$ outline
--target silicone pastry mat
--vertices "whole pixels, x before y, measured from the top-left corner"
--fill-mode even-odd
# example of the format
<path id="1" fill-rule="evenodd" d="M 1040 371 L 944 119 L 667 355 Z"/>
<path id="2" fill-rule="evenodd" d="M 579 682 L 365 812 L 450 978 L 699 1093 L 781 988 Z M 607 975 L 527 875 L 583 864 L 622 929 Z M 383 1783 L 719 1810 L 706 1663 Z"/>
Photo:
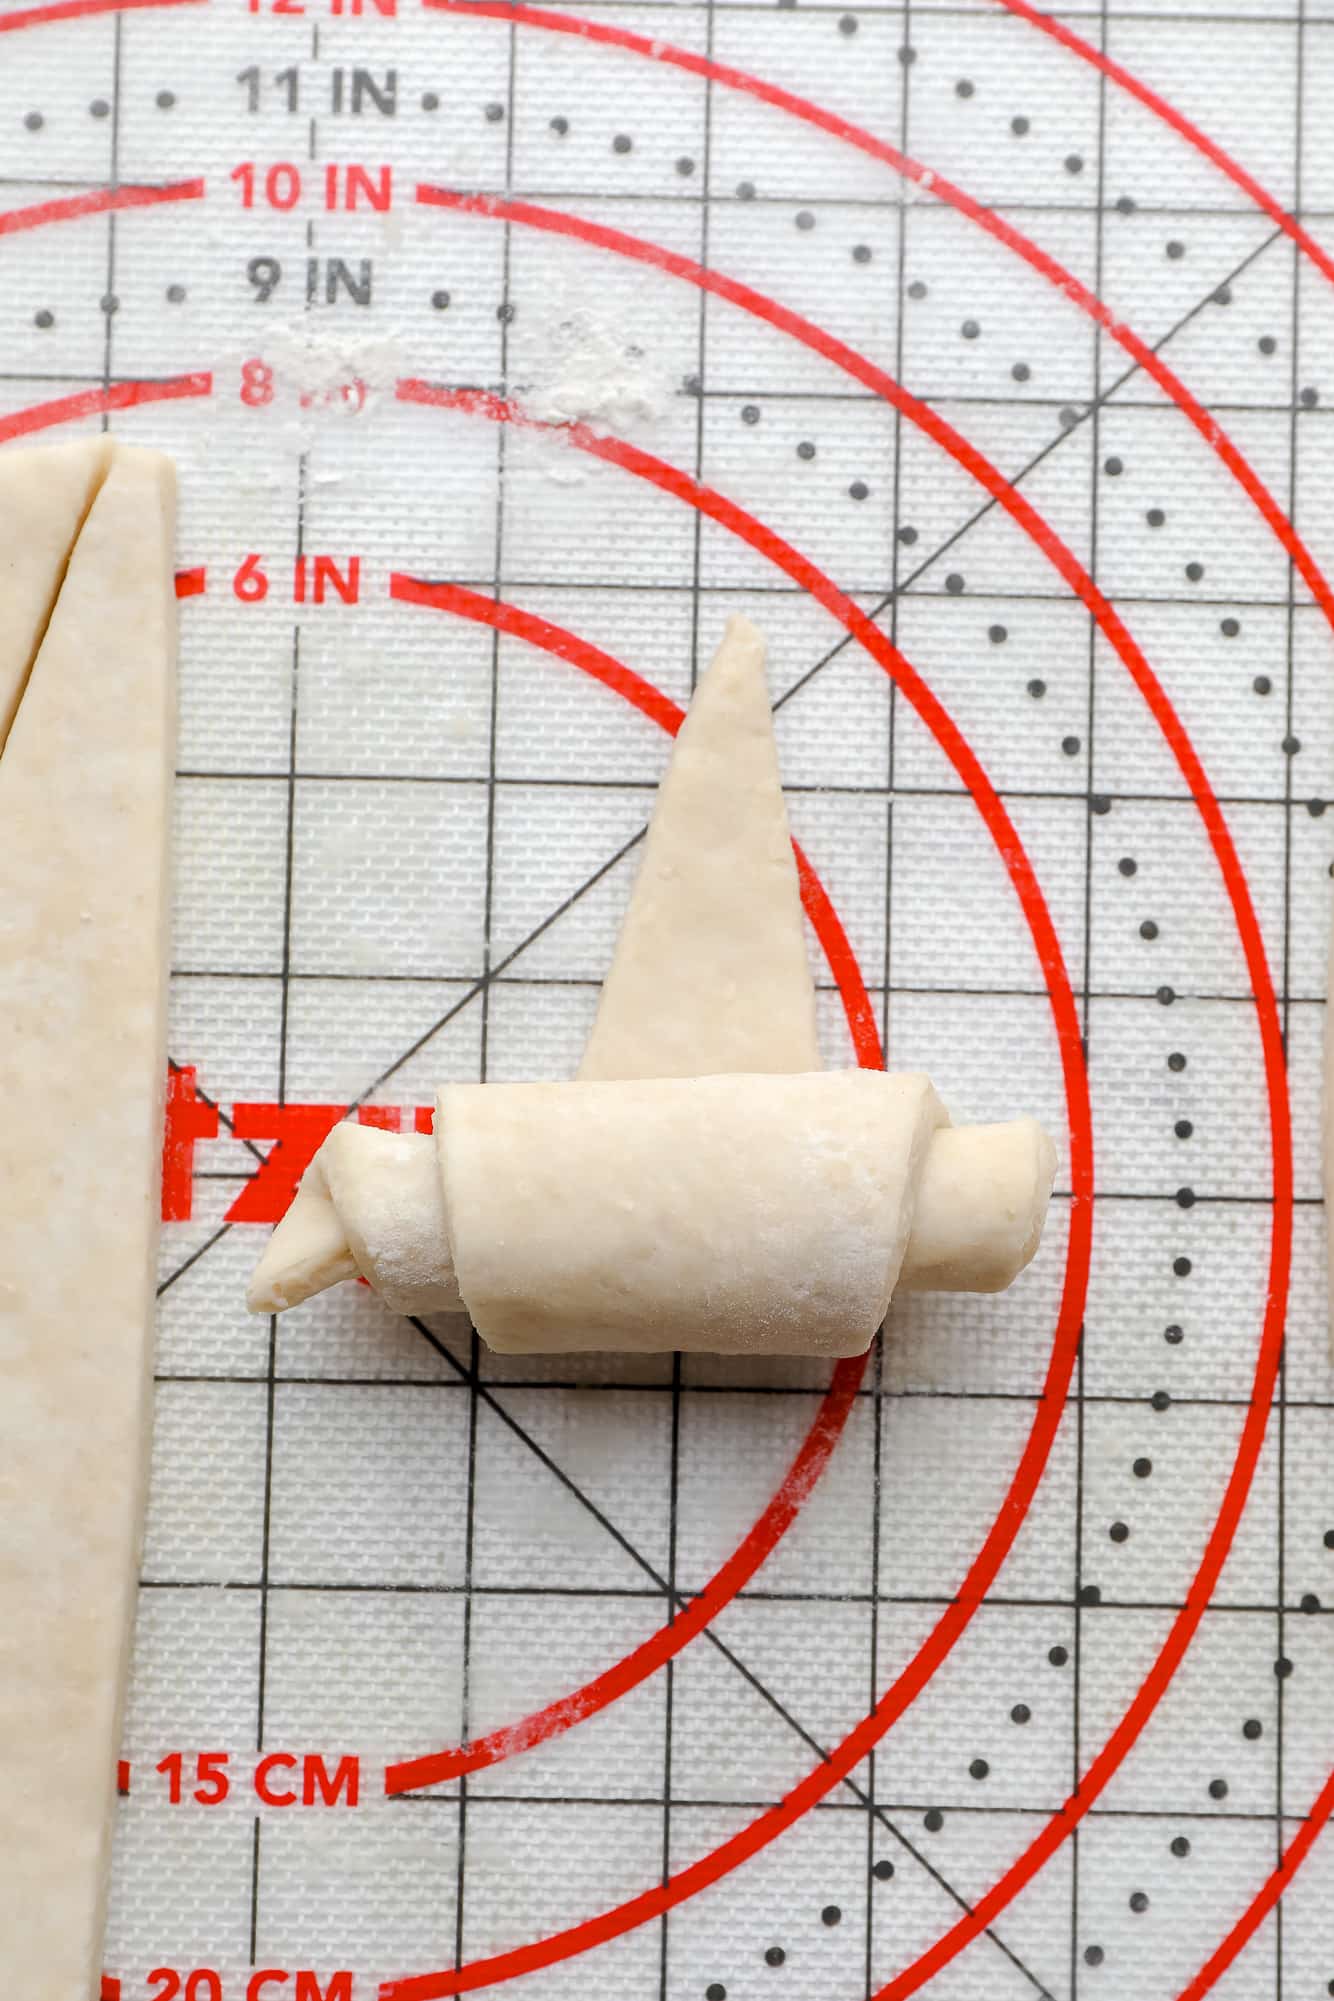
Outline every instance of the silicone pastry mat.
<path id="1" fill-rule="evenodd" d="M 0 12 L 0 437 L 60 437 L 104 424 L 178 456 L 183 667 L 176 948 L 156 1452 L 103 1991 L 127 2001 L 347 2001 L 485 1990 L 612 2001 L 1071 1996 L 1317 1996 L 1334 1976 L 1334 1457 L 1318 1173 L 1318 1057 L 1330 880 L 1334 219 L 1334 15 L 1290 0 L 1035 12 L 1027 6 L 512 5 L 379 0 L 61 1 Z M 299 1160 L 343 1105 L 409 1125 L 442 1079 L 569 1074 L 588 1027 L 676 712 L 734 608 L 766 628 L 792 822 L 838 916 L 811 933 L 828 1059 L 928 1068 L 958 1118 L 1037 1112 L 1060 1138 L 1059 1192 L 1041 1259 L 1009 1296 L 899 1307 L 865 1366 L 495 1358 L 447 1323 L 415 1328 L 349 1285 L 275 1324 L 244 1314 L 242 1286 Z"/>

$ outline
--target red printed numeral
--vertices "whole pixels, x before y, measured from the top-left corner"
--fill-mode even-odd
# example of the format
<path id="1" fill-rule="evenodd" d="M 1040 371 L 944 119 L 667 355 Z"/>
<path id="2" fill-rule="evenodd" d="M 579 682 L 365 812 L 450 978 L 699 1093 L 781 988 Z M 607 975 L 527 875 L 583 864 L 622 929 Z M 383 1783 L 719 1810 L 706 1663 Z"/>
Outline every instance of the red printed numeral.
<path id="1" fill-rule="evenodd" d="M 254 162 L 243 162 L 233 169 L 229 179 L 240 186 L 242 207 L 249 210 L 255 206 L 257 197 L 268 206 L 281 211 L 291 210 L 300 198 L 302 189 L 302 176 L 297 164 L 285 161 L 272 164 L 261 170 Z"/>
<path id="2" fill-rule="evenodd" d="M 261 1804 L 276 1808 L 302 1806 L 357 1807 L 360 1795 L 360 1761 L 355 1755 L 340 1756 L 334 1762 L 317 1753 L 300 1755 L 278 1751 L 259 1758 L 251 1777 L 254 1794 Z M 169 1753 L 154 1768 L 166 1779 L 168 1803 L 178 1805 L 188 1799 L 203 1807 L 219 1806 L 231 1796 L 230 1753 L 221 1752 Z"/>
<path id="3" fill-rule="evenodd" d="M 189 1796 L 198 1804 L 208 1806 L 221 1804 L 230 1794 L 231 1786 L 227 1771 L 230 1755 L 225 1752 L 199 1752 L 195 1759 L 191 1777 L 194 1782 Z M 171 1804 L 180 1804 L 185 1795 L 187 1781 L 184 1756 L 180 1753 L 171 1753 L 156 1765 L 155 1770 L 166 1777 L 168 1782 L 168 1799 Z"/>
<path id="4" fill-rule="evenodd" d="M 335 1972 L 325 1980 L 309 1969 L 291 1971 L 275 1968 L 259 1968 L 251 1974 L 244 1989 L 245 2001 L 354 2001 L 353 1976 L 349 1971 Z M 183 1973 L 173 1968 L 159 1967 L 148 1974 L 148 2001 L 225 2001 L 221 1975 L 212 1968 L 199 1968 Z"/>
<path id="5" fill-rule="evenodd" d="M 344 604 L 357 604 L 360 598 L 361 557 L 354 555 L 341 560 L 327 553 L 301 554 L 294 560 L 292 595 L 293 603 L 321 605 L 336 600 Z M 242 604 L 262 603 L 269 595 L 270 583 L 261 552 L 252 551 L 245 555 L 232 577 L 232 593 Z"/>
<path id="6" fill-rule="evenodd" d="M 392 207 L 393 171 L 388 163 L 371 169 L 358 163 L 331 163 L 326 166 L 323 181 L 323 202 L 325 210 L 354 212 L 363 207 L 385 213 Z M 304 184 L 300 167 L 292 161 L 275 162 L 264 167 L 253 161 L 240 162 L 231 172 L 228 178 L 239 187 L 243 210 L 263 205 L 283 213 L 292 210 L 301 199 Z"/>

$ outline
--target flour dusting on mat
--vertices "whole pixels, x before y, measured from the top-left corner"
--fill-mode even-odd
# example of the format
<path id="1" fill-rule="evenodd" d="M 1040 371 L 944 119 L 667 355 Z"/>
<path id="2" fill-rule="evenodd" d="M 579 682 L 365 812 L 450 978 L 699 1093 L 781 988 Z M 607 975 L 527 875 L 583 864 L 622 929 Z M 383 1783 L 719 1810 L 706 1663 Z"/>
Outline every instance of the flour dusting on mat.
<path id="1" fill-rule="evenodd" d="M 580 307 L 547 321 L 538 332 L 532 362 L 516 384 L 515 395 L 529 415 L 547 425 L 585 424 L 598 432 L 628 437 L 646 431 L 663 415 L 674 387 L 667 371 L 640 340 L 625 329 L 610 326 Z M 563 439 L 528 434 L 525 456 L 559 484 L 575 485 L 594 475 L 600 469 L 581 454 L 568 453 Z"/>

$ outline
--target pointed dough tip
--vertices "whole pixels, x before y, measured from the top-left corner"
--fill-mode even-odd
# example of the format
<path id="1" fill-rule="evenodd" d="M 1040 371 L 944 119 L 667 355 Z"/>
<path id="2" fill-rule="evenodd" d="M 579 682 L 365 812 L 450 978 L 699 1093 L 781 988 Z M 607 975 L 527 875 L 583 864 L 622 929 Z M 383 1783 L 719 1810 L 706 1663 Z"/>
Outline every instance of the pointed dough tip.
<path id="1" fill-rule="evenodd" d="M 733 613 L 727 620 L 719 653 L 730 647 L 743 647 L 757 654 L 762 662 L 767 654 L 767 643 L 764 635 L 745 613 Z"/>
<path id="2" fill-rule="evenodd" d="M 337 1211 L 321 1179 L 312 1179 L 308 1172 L 288 1210 L 275 1229 L 246 1289 L 247 1310 L 257 1314 L 280 1313 L 359 1273 Z"/>

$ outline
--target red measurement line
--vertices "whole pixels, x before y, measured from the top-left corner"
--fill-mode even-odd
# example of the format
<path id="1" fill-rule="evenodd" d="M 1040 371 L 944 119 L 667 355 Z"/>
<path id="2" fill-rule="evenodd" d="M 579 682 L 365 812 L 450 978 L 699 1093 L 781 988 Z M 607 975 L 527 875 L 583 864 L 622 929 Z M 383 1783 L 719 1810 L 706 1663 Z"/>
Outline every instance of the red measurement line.
<path id="1" fill-rule="evenodd" d="M 482 5 L 466 10 L 522 18 L 534 25 L 553 26 L 560 32 L 587 33 L 590 39 L 629 49 L 655 60 L 680 61 L 680 66 L 710 74 L 718 81 L 744 89 L 800 117 L 806 117 L 853 144 L 900 167 L 972 217 L 1018 253 L 1099 322 L 1156 378 L 1223 460 L 1291 555 L 1331 623 L 1331 599 L 1325 580 L 1288 521 L 1241 454 L 1168 368 L 1128 329 L 1118 324 L 1099 300 L 1043 252 L 948 183 L 904 158 L 871 135 L 775 87 L 739 71 L 721 72 L 718 66 L 680 50 L 671 50 L 624 31 L 579 21 L 571 17 L 552 17 L 539 10 L 516 6 L 498 7 Z M 1281 1112 L 1276 1102 L 1272 1044 L 1278 1030 L 1269 1023 L 1261 986 L 1255 985 L 1271 1104 L 1271 1143 L 1274 1148 L 1275 1199 L 1279 1199 L 1281 1149 L 1277 1121 L 1287 1121 L 1286 1096 Z M 1254 922 L 1254 913 L 1240 864 L 1233 880 L 1225 863 L 1224 872 L 1247 954 L 1252 957 L 1245 919 Z M 1177 1657 L 1168 1670 L 1168 1681 L 1193 1637 L 1194 1623 L 1182 1634 L 1174 1626 L 1160 1663 L 1170 1651 Z M 900 1989 L 906 1995 L 930 1975 L 925 1956 L 900 1977 Z M 1235 1531 L 1236 1521 L 1227 1526 L 1226 1515 L 1233 1491 L 1231 1482 L 1215 1528 L 1223 1538 L 1219 1566 Z M 1291 1252 L 1282 1252 L 1276 1235 L 1271 1238 L 1271 1308 L 1273 1303 L 1272 1284 L 1277 1261 L 1281 1255 L 1285 1266 L 1282 1286 L 1287 1287 L 1286 1268 Z M 1166 1686 L 1165 1681 L 1139 1716 L 1135 1730 L 1119 1753 L 1123 1757 Z M 1261 1364 L 1265 1360 L 1279 1315 L 1268 1313 L 1261 1348 Z M 979 1928 L 966 1926 L 955 1927 L 953 1951 L 957 1952 Z M 1194 756 L 1187 737 L 1163 696 L 1163 701 L 1180 737 L 1172 746 L 1179 752 L 1182 745 Z M 1244 1429 L 1233 1472 L 1239 1472 L 1251 1447 Z M 1012 1881 L 1011 1896 L 1043 1862 L 1034 1856 L 1032 1867 Z M 1243 1476 L 1237 1519 L 1254 1473 L 1254 1459 Z M 1201 1574 L 1216 1552 L 1212 1536 L 1201 1564 Z M 447 0 L 425 0 L 425 4 L 442 6 L 443 10 L 456 11 Z M 1254 938 L 1262 960 L 1263 948 L 1257 923 Z M 1222 816 L 1218 814 L 1219 827 L 1230 846 Z M 1262 1429 L 1253 1446 L 1256 1456 L 1263 1437 Z M 1289 1152 L 1286 1164 L 1287 1180 L 1291 1181 Z M 1026 1857 L 1016 1866 L 1022 1871 Z M 1140 1695 L 1149 1695 L 1148 1684 Z M 1197 795 L 1203 813 L 1204 801 Z M 1257 1391 L 1260 1368 L 1257 1364 Z"/>
<path id="2" fill-rule="evenodd" d="M 1304 1822 L 1254 1900 L 1190 1983 L 1182 1991 L 1178 2001 L 1200 2001 L 1238 1956 L 1265 1918 L 1277 1903 L 1314 1846 L 1334 1810 L 1334 1772 L 1331 1772 Z"/>
<path id="3" fill-rule="evenodd" d="M 175 594 L 178 599 L 184 599 L 206 593 L 206 566 L 199 565 L 191 568 L 178 570 L 175 575 Z"/>
<path id="4" fill-rule="evenodd" d="M 1276 223 L 1330 281 L 1334 281 L 1334 261 L 1298 221 L 1250 172 L 1179 110 L 1114 59 L 1086 41 L 1056 17 L 1043 13 L 1026 0 L 998 0 L 998 4 L 1044 33 L 1127 92 L 1214 165 Z"/>
<path id="5" fill-rule="evenodd" d="M 0 14 L 0 34 L 98 15 L 191 4 L 204 4 L 206 0 L 51 0 L 51 3 Z"/>
<path id="6" fill-rule="evenodd" d="M 422 0 L 428 10 L 471 18 L 482 17 L 584 39 L 688 72 L 751 97 L 823 131 L 888 166 L 967 217 L 1017 255 L 1103 329 L 1163 389 L 1235 477 L 1288 554 L 1334 628 L 1334 595 L 1314 557 L 1258 474 L 1222 428 L 1153 349 L 1074 274 L 1024 234 L 946 178 L 851 121 L 750 72 L 605 21 L 596 21 L 526 4 L 524 0 Z"/>
<path id="7" fill-rule="evenodd" d="M 587 640 L 542 617 L 456 584 L 424 582 L 400 573 L 392 573 L 388 592 L 393 599 L 443 611 L 518 637 L 567 662 L 614 691 L 670 735 L 676 735 L 684 720 L 685 711 L 644 678 Z"/>
<path id="8" fill-rule="evenodd" d="M 482 1988 L 572 1956 L 633 1929 L 716 1882 L 757 1853 L 809 1810 L 852 1770 L 920 1693 L 970 1622 L 1007 1555 L 1035 1494 L 1058 1428 L 1077 1350 L 1091 1249 L 1093 1173 L 1091 1116 L 1077 1010 L 1050 913 L 1017 831 L 975 753 L 932 691 L 877 625 L 813 563 L 760 521 L 717 492 L 626 441 L 598 436 L 581 424 L 561 430 L 569 444 L 630 472 L 709 516 L 780 568 L 845 626 L 912 703 L 968 786 L 1007 866 L 1046 975 L 1058 1034 L 1071 1130 L 1072 1203 L 1065 1283 L 1051 1355 L 1029 1433 L 1004 1500 L 955 1597 L 928 1637 L 868 1717 L 779 1803 L 675 1876 L 564 1932 L 459 1968 L 391 1982 L 381 1993 L 395 2001 L 426 2001 Z M 420 382 L 401 382 L 399 398 L 547 430 L 488 391 L 438 389 Z"/>
<path id="9" fill-rule="evenodd" d="M 1143 656 L 1075 559 L 1034 513 L 1031 523 L 1022 520 L 1018 495 L 973 447 L 928 412 L 874 365 L 777 303 L 717 273 L 707 273 L 690 260 L 614 230 L 533 205 L 481 197 L 459 197 L 425 186 L 418 191 L 419 200 L 541 227 L 646 262 L 729 299 L 810 346 L 887 396 L 931 433 L 1002 501 L 1072 582 L 1098 618 L 1135 679 L 1188 776 L 1239 917 L 1238 894 L 1248 902 L 1245 881 L 1226 826 L 1195 753 Z M 1196 1578 L 1196 1593 L 1118 1729 L 1090 1769 L 1076 1799 L 1105 1784 L 1147 1722 L 1190 1643 L 1212 1586 L 1199 1593 L 1201 1578 L 1215 1558 L 1219 1568 L 1236 1531 L 1267 1421 L 1267 1397 L 1260 1409 L 1253 1405 L 1239 1447 L 1231 1481 Z M 966 1919 L 884 1991 L 887 1996 L 909 1994 L 985 1925 Z M 1068 1805 L 1039 1838 L 996 1890 L 1013 1894 L 1043 1863 L 1087 1807 L 1088 1797 L 1074 1814 Z M 1252 942 L 1266 981 L 1268 974 L 1257 924 Z M 1255 993 L 1263 992 L 1249 945 Z M 1276 1234 L 1271 1259 L 1280 1253 Z M 1275 1156 L 1276 1191 L 1280 1177 Z M 1258 1418 L 1253 1438 L 1247 1432 Z"/>
<path id="10" fill-rule="evenodd" d="M 0 236 L 87 216 L 154 206 L 203 197 L 205 190 L 205 180 L 197 178 L 163 186 L 126 186 L 93 190 L 69 197 L 54 198 L 23 208 L 0 213 Z"/>
<path id="11" fill-rule="evenodd" d="M 212 394 L 212 374 L 199 372 L 165 381 L 133 381 L 79 392 L 0 417 L 0 444 L 63 423 L 106 412 L 128 409 L 154 403 Z"/>

